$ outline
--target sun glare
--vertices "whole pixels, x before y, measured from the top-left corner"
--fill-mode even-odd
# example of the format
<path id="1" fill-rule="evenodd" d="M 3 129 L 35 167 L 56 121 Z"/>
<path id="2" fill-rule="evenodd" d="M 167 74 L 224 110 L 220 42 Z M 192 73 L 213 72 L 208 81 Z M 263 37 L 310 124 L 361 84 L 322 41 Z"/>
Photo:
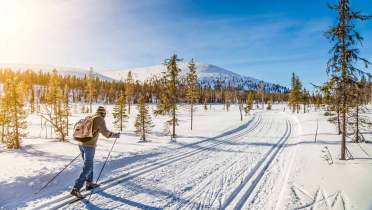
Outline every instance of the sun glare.
<path id="1" fill-rule="evenodd" d="M 24 24 L 25 20 L 25 12 L 26 12 L 24 7 L 19 1 L 5 0 L 0 0 L 0 13 L 2 17 L 1 19 L 0 17 L 0 28 L 1 34 L 10 34 L 16 32 L 20 30 Z"/>

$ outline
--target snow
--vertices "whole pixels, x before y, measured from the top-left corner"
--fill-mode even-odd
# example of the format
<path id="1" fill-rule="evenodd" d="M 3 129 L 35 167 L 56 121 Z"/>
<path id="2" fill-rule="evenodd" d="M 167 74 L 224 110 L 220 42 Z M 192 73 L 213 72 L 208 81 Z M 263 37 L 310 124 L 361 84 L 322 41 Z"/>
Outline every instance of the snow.
<path id="1" fill-rule="evenodd" d="M 371 198 L 372 188 L 372 183 L 370 180 L 370 175 L 372 171 L 372 143 L 362 143 L 358 144 L 352 143 L 347 143 L 347 146 L 351 153 L 354 159 L 345 161 L 339 160 L 340 154 L 340 140 L 341 136 L 337 134 L 335 125 L 328 122 L 323 112 L 310 112 L 312 113 L 302 114 L 297 116 L 302 130 L 302 134 L 299 138 L 297 146 L 299 152 L 297 153 L 287 190 L 292 192 L 288 194 L 285 208 L 290 209 L 299 208 L 303 206 L 320 209 L 372 209 L 372 202 Z M 319 129 L 316 143 L 314 143 L 315 137 L 317 120 Z M 324 159 L 324 155 L 331 156 L 332 161 L 328 161 Z M 372 140 L 371 134 L 365 136 L 368 141 Z"/>
<path id="2" fill-rule="evenodd" d="M 271 111 L 255 110 L 241 122 L 238 107 L 233 106 L 229 112 L 223 110 L 223 105 L 212 105 L 212 109 L 205 111 L 203 106 L 198 106 L 195 113 L 194 130 L 190 130 L 188 109 L 184 104 L 179 107 L 180 124 L 176 131 L 179 136 L 176 143 L 169 143 L 169 137 L 163 134 L 163 124 L 168 117 L 154 117 L 154 133 L 148 136 L 151 142 L 141 143 L 135 134 L 133 124 L 137 110 L 133 107 L 127 127 L 115 146 L 108 164 L 103 172 L 101 179 L 101 188 L 91 198 L 90 203 L 79 202 L 69 205 L 70 198 L 67 194 L 81 170 L 82 162 L 80 158 L 69 167 L 44 190 L 38 194 L 34 194 L 80 152 L 74 142 L 62 143 L 50 137 L 50 131 L 40 126 L 40 117 L 33 115 L 29 117 L 30 126 L 28 136 L 22 143 L 24 147 L 20 150 L 12 151 L 0 149 L 0 209 L 93 209 L 97 208 L 116 209 L 251 209 L 372 209 L 372 202 L 369 196 L 372 192 L 372 183 L 369 178 L 372 171 L 372 143 L 354 144 L 348 142 L 348 147 L 355 159 L 344 161 L 338 160 L 340 147 L 340 136 L 336 135 L 335 125 L 328 122 L 322 111 L 294 114 L 288 111 L 283 112 L 285 105 L 276 103 Z M 96 177 L 114 141 L 100 137 L 95 158 L 95 175 Z M 74 113 L 70 122 L 75 122 L 87 114 Z M 112 116 L 108 113 L 107 124 L 112 130 Z M 316 144 L 314 140 L 317 121 L 319 129 Z M 332 155 L 333 164 L 322 157 Z M 108 110 L 112 110 L 112 106 L 106 106 Z M 366 139 L 372 140 L 370 133 Z"/>

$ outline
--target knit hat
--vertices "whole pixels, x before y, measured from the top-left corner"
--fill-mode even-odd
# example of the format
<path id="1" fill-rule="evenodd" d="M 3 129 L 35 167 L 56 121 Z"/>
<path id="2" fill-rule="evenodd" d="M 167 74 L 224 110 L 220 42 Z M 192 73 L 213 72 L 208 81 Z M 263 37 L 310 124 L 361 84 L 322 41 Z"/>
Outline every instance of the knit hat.
<path id="1" fill-rule="evenodd" d="M 99 106 L 97 110 L 96 111 L 97 114 L 106 114 L 106 111 L 104 107 L 103 106 Z"/>

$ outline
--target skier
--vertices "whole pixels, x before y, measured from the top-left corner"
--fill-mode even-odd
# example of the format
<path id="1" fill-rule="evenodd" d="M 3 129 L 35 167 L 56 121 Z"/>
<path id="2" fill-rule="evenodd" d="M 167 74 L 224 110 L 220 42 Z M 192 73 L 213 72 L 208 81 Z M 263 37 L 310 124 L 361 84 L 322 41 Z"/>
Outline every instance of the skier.
<path id="1" fill-rule="evenodd" d="M 79 144 L 79 148 L 81 152 L 84 163 L 83 170 L 78 178 L 75 182 L 75 184 L 70 194 L 82 199 L 84 196 L 80 192 L 80 190 L 83 186 L 86 181 L 86 190 L 91 190 L 99 186 L 99 184 L 93 183 L 93 162 L 95 151 L 96 146 L 99 134 L 100 133 L 107 138 L 119 138 L 121 133 L 114 133 L 110 131 L 106 128 L 106 124 L 104 119 L 106 115 L 106 111 L 103 106 L 99 106 L 94 116 L 91 117 L 92 121 L 91 129 L 92 137 L 85 141 L 79 141 L 78 139 Z M 75 136 L 73 137 L 77 140 Z"/>

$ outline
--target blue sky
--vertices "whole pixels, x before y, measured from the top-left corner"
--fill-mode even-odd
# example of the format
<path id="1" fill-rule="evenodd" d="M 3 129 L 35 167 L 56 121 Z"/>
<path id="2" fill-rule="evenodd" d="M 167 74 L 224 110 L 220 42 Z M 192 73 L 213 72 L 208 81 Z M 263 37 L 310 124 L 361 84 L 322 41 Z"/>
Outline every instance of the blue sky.
<path id="1" fill-rule="evenodd" d="M 322 34 L 335 20 L 336 14 L 327 8 L 327 2 L 335 2 L 335 0 L 314 0 L 310 1 L 300 0 L 277 0 L 265 1 L 237 0 L 231 1 L 221 0 L 91 0 L 0 0 L 0 12 L 3 16 L 0 22 L 0 48 L 0 63 L 16 63 L 49 64 L 87 68 L 92 65 L 96 70 L 133 68 L 159 64 L 172 53 L 176 53 L 186 61 L 194 57 L 197 62 L 214 64 L 241 74 L 289 86 L 291 72 L 297 72 L 306 87 L 311 88 L 310 82 L 318 84 L 326 79 L 325 67 L 328 56 L 329 42 Z M 360 31 L 365 39 L 361 55 L 372 61 L 372 21 L 359 26 Z M 372 4 L 365 0 L 351 0 L 352 7 L 372 15 Z"/>

